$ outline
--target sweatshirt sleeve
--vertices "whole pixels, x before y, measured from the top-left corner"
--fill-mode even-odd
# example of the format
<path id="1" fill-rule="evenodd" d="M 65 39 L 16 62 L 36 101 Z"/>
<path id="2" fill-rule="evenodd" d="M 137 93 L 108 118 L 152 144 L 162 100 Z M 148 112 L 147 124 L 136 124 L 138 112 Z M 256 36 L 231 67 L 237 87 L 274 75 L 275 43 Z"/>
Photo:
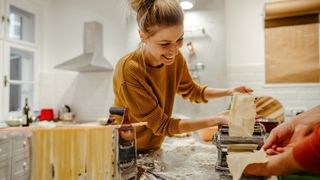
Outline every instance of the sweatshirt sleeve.
<path id="1" fill-rule="evenodd" d="M 127 104 L 130 111 L 130 117 L 137 121 L 142 122 L 147 122 L 147 127 L 152 130 L 155 135 L 168 135 L 170 136 L 179 133 L 178 127 L 180 119 L 171 118 L 165 113 L 163 107 L 162 109 L 153 94 L 149 93 L 146 89 L 141 86 L 127 82 L 124 82 L 121 86 L 119 94 L 122 96 L 122 99 L 125 99 Z"/>
<path id="2" fill-rule="evenodd" d="M 205 103 L 209 102 L 205 99 L 204 94 L 205 88 L 207 88 L 207 86 L 202 86 L 195 82 L 192 78 L 189 71 L 186 63 L 180 52 L 180 55 L 183 61 L 182 66 L 182 71 L 180 77 L 180 81 L 179 81 L 177 93 L 181 95 L 184 99 L 188 99 L 192 102 L 199 103 L 203 102 Z"/>
<path id="3" fill-rule="evenodd" d="M 303 141 L 293 148 L 293 156 L 294 158 L 300 166 L 308 172 L 320 173 L 320 125 L 318 125 L 310 135 L 303 140 Z"/>

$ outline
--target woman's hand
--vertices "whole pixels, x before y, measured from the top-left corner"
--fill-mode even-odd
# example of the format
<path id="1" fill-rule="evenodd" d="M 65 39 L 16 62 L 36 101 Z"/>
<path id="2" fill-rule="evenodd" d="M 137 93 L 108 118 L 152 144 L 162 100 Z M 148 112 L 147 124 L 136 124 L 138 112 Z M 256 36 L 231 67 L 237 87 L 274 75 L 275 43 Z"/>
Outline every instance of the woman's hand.
<path id="1" fill-rule="evenodd" d="M 229 119 L 229 117 L 230 111 L 226 110 L 228 111 L 224 111 L 217 114 L 220 119 L 219 125 L 228 125 Z"/>
<path id="2" fill-rule="evenodd" d="M 229 89 L 229 95 L 233 95 L 238 92 L 239 93 L 245 93 L 249 94 L 254 91 L 250 88 L 245 86 L 238 86 L 240 87 L 236 87 Z"/>

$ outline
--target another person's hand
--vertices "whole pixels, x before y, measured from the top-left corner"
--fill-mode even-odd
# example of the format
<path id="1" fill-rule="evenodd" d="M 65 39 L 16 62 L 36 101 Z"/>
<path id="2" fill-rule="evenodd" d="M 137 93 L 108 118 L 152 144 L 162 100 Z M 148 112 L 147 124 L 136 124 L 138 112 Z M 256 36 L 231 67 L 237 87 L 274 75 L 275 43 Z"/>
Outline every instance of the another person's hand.
<path id="1" fill-rule="evenodd" d="M 308 126 L 309 125 L 301 124 L 295 125 L 291 123 L 283 123 L 272 130 L 269 137 L 266 142 L 262 148 L 265 150 L 268 155 L 272 155 L 284 152 L 285 149 L 291 147 L 295 144 L 299 142 L 312 131 L 312 127 Z"/>
<path id="2" fill-rule="evenodd" d="M 273 155 L 268 157 L 269 161 L 265 163 L 257 163 L 249 164 L 244 170 L 244 174 L 247 176 L 258 176 L 287 175 L 296 172 L 302 171 L 303 170 L 295 160 L 292 154 L 292 147 L 290 147 L 284 152 L 279 154 Z"/>
<path id="3" fill-rule="evenodd" d="M 248 94 L 254 91 L 250 88 L 245 86 L 238 86 L 240 87 L 236 87 L 229 89 L 229 94 L 232 95 L 238 92 L 239 93 L 248 93 Z"/>
<path id="4" fill-rule="evenodd" d="M 291 119 L 290 121 L 280 125 L 271 131 L 271 133 L 268 139 L 263 148 L 269 156 L 269 161 L 265 163 L 254 163 L 247 166 L 244 171 L 245 175 L 261 176 L 280 175 L 285 175 L 301 171 L 305 171 L 310 168 L 304 169 L 297 163 L 298 162 L 294 159 L 292 151 L 296 146 L 301 147 L 297 143 L 302 143 L 303 145 L 311 143 L 309 138 L 308 140 L 306 136 L 307 136 L 312 132 L 315 125 L 319 124 L 320 112 L 320 108 L 316 107 Z M 312 159 L 315 155 L 306 154 L 307 158 Z M 301 152 L 299 156 L 303 158 L 302 154 Z M 314 148 L 313 146 L 310 146 L 309 149 Z M 317 152 L 317 147 L 314 151 Z M 315 161 L 311 163 L 317 162 Z M 307 166 L 306 164 L 303 165 Z"/>

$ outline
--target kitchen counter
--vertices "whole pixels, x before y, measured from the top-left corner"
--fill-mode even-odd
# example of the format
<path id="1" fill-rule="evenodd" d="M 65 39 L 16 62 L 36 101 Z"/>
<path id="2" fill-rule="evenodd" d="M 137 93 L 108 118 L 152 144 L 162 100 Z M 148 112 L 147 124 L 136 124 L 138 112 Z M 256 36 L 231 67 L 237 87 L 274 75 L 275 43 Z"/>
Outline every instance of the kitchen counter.
<path id="1" fill-rule="evenodd" d="M 163 144 L 161 149 L 148 154 L 138 155 L 138 166 L 142 168 L 147 171 L 143 174 L 141 179 L 147 179 L 153 176 L 155 177 L 159 176 L 158 179 L 195 179 L 197 178 L 202 180 L 209 179 L 219 179 L 219 174 L 215 172 L 214 164 L 215 164 L 217 157 L 216 147 L 212 144 L 203 142 L 198 138 L 197 134 L 193 133 L 193 135 L 188 137 L 167 137 Z"/>
<path id="2" fill-rule="evenodd" d="M 93 121 L 89 122 L 65 122 L 61 121 L 52 123 L 53 122 L 46 122 L 49 124 L 42 124 L 41 123 L 45 122 L 43 121 L 39 123 L 41 124 L 35 124 L 34 123 L 27 127 L 10 127 L 0 128 L 0 132 L 9 131 L 29 131 L 33 129 L 34 128 L 50 128 L 69 127 L 104 127 L 104 125 L 101 125 L 96 122 Z M 131 125 L 136 126 L 142 126 L 147 124 L 144 122 L 140 122 L 142 123 L 134 123 Z M 120 125 L 111 125 L 116 128 L 120 127 Z"/>
<path id="3" fill-rule="evenodd" d="M 224 172 L 219 172 L 215 170 L 215 166 L 217 159 L 217 148 L 210 142 L 203 142 L 197 133 L 193 133 L 192 136 L 178 137 L 167 137 L 162 145 L 162 149 L 146 154 L 139 154 L 137 160 L 139 173 L 142 179 L 180 179 L 186 180 L 191 179 L 199 179 L 203 180 L 210 179 L 232 179 L 231 176 Z M 91 123 L 71 124 L 62 125 L 62 127 L 78 126 L 87 127 L 105 127 L 99 125 L 95 122 Z M 5 128 L 0 130 L 9 131 L 29 131 L 34 127 L 19 127 L 15 128 Z M 135 125 L 141 125 L 140 123 Z"/>
<path id="4" fill-rule="evenodd" d="M 210 142 L 203 142 L 199 137 L 198 133 L 193 133 L 192 136 L 180 137 L 167 137 L 163 144 L 161 149 L 147 154 L 139 154 L 137 159 L 138 165 L 139 174 L 141 175 L 141 179 L 151 179 L 190 180 L 198 179 L 205 180 L 219 180 L 231 180 L 232 176 L 228 172 L 216 171 L 215 166 L 217 159 L 217 150 L 215 146 Z M 240 178 L 244 180 L 248 179 L 253 180 L 263 179 L 264 178 L 245 177 Z"/>

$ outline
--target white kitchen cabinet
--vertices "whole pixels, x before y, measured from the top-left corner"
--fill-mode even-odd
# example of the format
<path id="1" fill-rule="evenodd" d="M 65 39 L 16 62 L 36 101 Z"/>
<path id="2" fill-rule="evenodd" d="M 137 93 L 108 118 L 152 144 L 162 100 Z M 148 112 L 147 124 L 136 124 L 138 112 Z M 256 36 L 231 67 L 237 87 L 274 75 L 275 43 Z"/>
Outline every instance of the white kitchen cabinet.
<path id="1" fill-rule="evenodd" d="M 0 90 L 0 99 L 2 104 L 0 104 L 0 119 L 8 118 L 10 116 L 17 116 L 21 114 L 21 110 L 24 104 L 24 100 L 27 96 L 29 100 L 29 105 L 33 108 L 37 92 L 36 86 L 37 78 L 37 70 L 39 55 L 39 48 L 40 14 L 40 6 L 35 3 L 35 2 L 27 0 L 0 0 L 1 23 L 0 28 L 0 57 L 1 61 L 0 66 L 1 83 Z"/>
<path id="2" fill-rule="evenodd" d="M 31 160 L 31 137 L 28 133 L 26 134 L 24 133 L 22 134 L 14 132 L 15 133 L 0 133 L 0 180 L 5 180 L 30 179 L 31 163 L 30 158 Z"/>

